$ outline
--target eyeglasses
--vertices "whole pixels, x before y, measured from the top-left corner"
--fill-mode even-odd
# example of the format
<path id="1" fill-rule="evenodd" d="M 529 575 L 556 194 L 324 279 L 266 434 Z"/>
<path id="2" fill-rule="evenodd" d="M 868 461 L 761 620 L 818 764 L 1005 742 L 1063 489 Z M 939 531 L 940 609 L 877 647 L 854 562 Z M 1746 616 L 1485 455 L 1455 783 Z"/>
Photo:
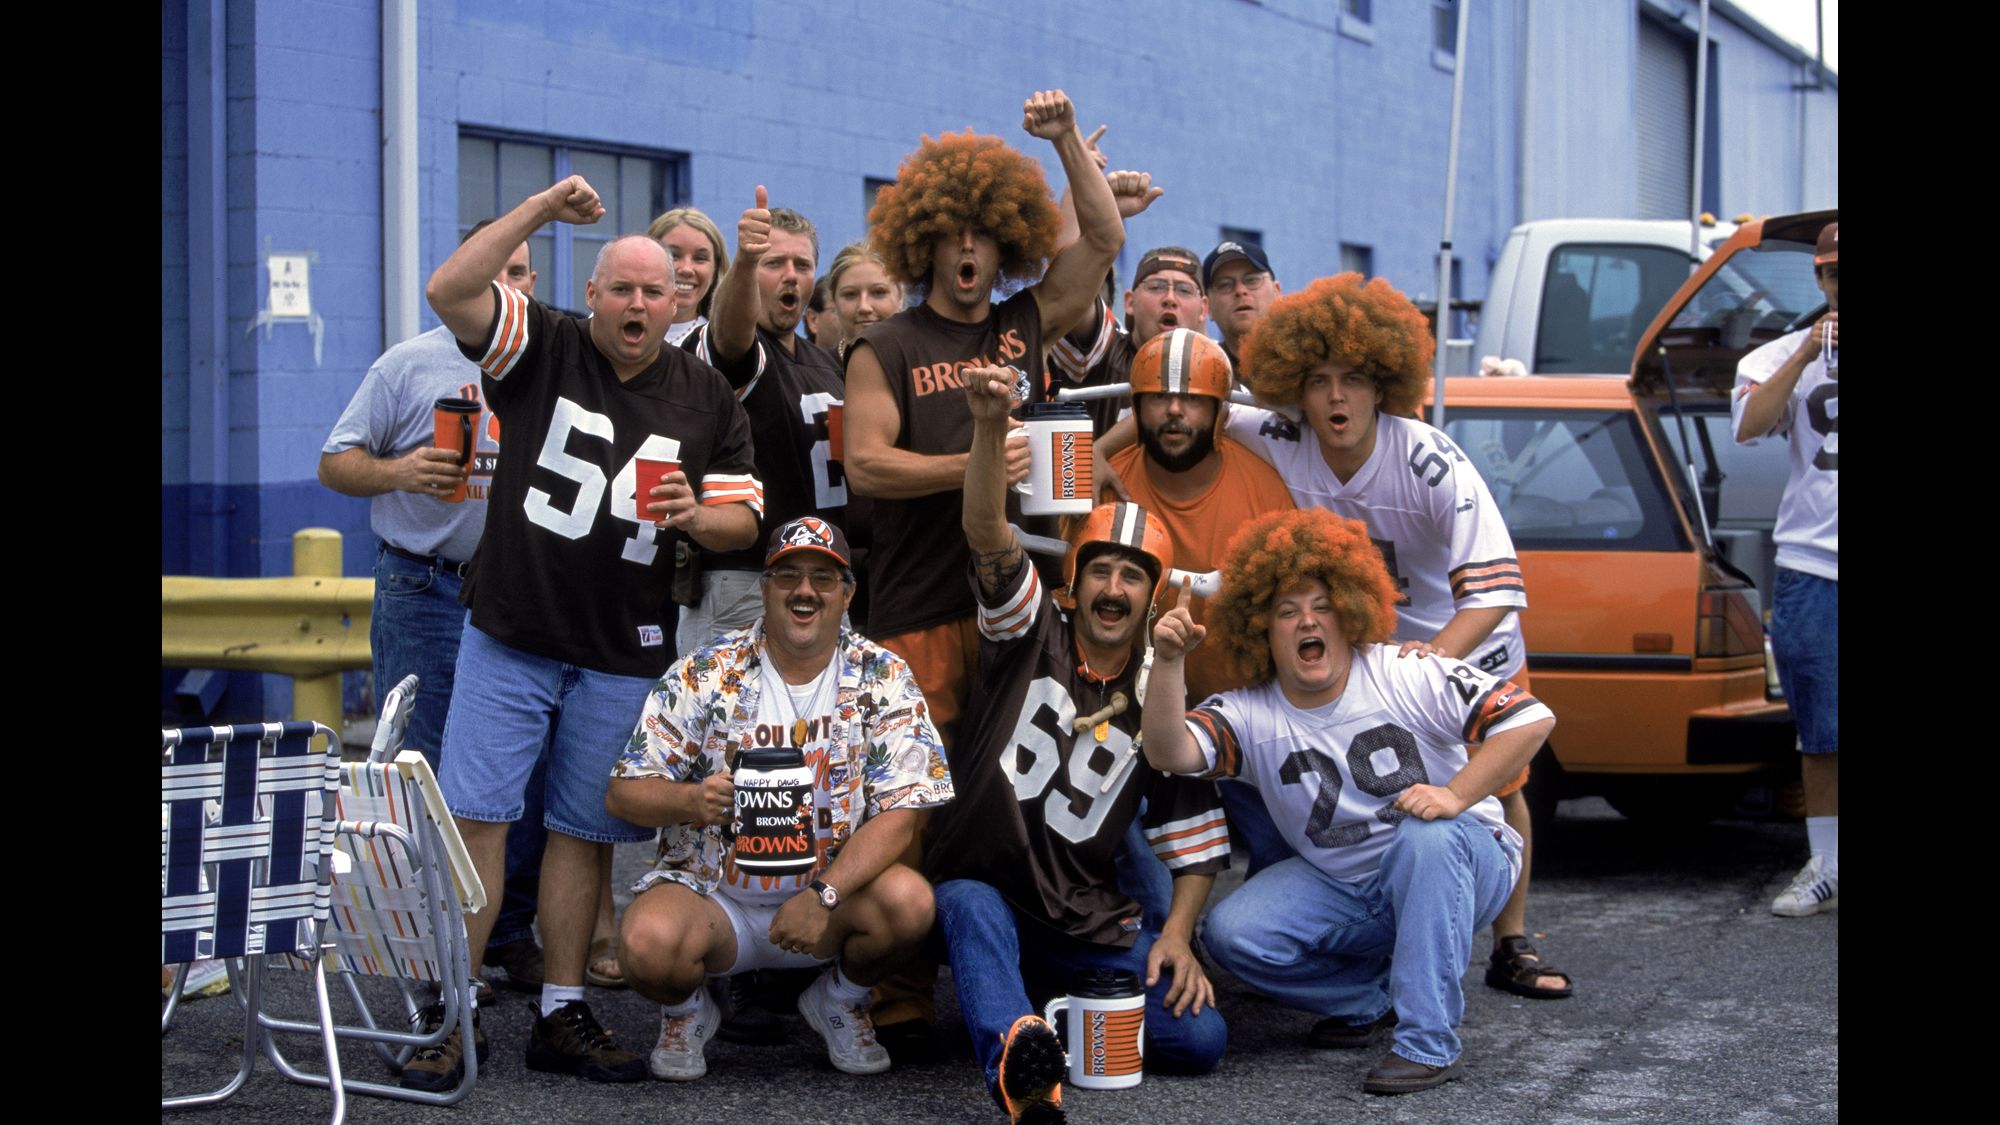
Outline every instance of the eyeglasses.
<path id="1" fill-rule="evenodd" d="M 1170 282 L 1165 279 L 1148 279 L 1137 287 L 1143 292 L 1154 297 L 1164 296 L 1170 289 L 1179 299 L 1192 301 L 1200 296 L 1200 291 L 1193 283 L 1183 282 Z"/>
<path id="2" fill-rule="evenodd" d="M 1243 275 L 1239 278 L 1231 277 L 1220 278 L 1212 282 L 1210 288 L 1219 294 L 1227 296 L 1235 292 L 1239 287 L 1245 292 L 1257 292 L 1270 280 L 1270 274 L 1262 272 L 1251 272 Z"/>
<path id="3" fill-rule="evenodd" d="M 789 590 L 795 588 L 803 581 L 809 580 L 815 590 L 822 593 L 832 592 L 841 584 L 842 576 L 838 571 L 822 567 L 806 571 L 793 567 L 781 567 L 767 572 L 765 576 L 776 584 L 780 589 Z"/>

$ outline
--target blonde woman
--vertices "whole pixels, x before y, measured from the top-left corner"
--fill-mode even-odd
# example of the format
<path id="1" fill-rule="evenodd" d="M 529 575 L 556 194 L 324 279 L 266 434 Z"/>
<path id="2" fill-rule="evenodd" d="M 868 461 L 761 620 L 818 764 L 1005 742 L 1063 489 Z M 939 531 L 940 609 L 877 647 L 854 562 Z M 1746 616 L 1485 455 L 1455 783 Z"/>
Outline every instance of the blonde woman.
<path id="1" fill-rule="evenodd" d="M 832 294 L 832 309 L 837 315 L 842 333 L 837 352 L 844 359 L 846 351 L 866 326 L 890 317 L 903 308 L 905 295 L 903 287 L 890 277 L 882 258 L 862 240 L 843 247 L 833 261 L 826 275 Z"/>
<path id="2" fill-rule="evenodd" d="M 678 308 L 666 336 L 667 344 L 678 346 L 683 339 L 707 321 L 713 295 L 727 268 L 728 256 L 721 231 L 705 213 L 692 207 L 671 209 L 657 217 L 647 229 L 647 235 L 658 241 L 667 249 L 672 261 Z"/>

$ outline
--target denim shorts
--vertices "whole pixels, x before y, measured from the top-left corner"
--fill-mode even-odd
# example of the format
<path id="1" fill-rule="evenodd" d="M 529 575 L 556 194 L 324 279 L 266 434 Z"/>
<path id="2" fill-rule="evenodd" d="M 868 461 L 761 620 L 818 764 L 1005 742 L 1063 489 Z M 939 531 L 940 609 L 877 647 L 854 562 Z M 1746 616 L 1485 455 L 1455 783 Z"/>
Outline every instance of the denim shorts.
<path id="1" fill-rule="evenodd" d="M 1786 568 L 1778 568 L 1774 582 L 1771 629 L 1773 649 L 1780 679 L 1799 733 L 1801 751 L 1808 754 L 1831 753 L 1838 751 L 1838 605 L 1837 582 Z"/>
<path id="2" fill-rule="evenodd" d="M 633 735 L 653 679 L 588 670 L 524 652 L 494 640 L 467 622 L 462 630 L 452 702 L 445 724 L 441 789 L 452 815 L 471 821 L 512 822 L 523 816 L 525 785 L 545 745 L 549 746 L 543 824 L 550 830 L 595 843 L 624 843 L 653 839 L 657 831 L 613 817 L 604 806 L 611 772 Z"/>

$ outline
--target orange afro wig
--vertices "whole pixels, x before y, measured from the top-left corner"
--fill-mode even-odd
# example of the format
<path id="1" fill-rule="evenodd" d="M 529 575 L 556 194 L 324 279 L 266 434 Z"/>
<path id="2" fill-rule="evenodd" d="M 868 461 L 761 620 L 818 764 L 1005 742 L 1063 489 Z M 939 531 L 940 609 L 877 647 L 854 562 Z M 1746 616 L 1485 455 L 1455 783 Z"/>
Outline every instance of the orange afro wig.
<path id="1" fill-rule="evenodd" d="M 1372 379 L 1383 395 L 1382 412 L 1411 417 L 1424 396 L 1435 347 L 1428 321 L 1409 299 L 1380 277 L 1366 283 L 1358 272 L 1349 272 L 1313 281 L 1305 290 L 1278 298 L 1252 331 L 1242 356 L 1248 382 L 1259 397 L 1283 405 L 1297 404 L 1306 374 L 1329 362 L 1352 367 Z"/>
<path id="2" fill-rule="evenodd" d="M 1398 590 L 1364 524 L 1318 508 L 1264 514 L 1243 526 L 1231 539 L 1226 550 L 1221 591 L 1210 604 L 1205 620 L 1211 638 L 1221 643 L 1223 652 L 1250 684 L 1264 683 L 1275 674 L 1268 637 L 1273 604 L 1282 593 L 1316 578 L 1327 586 L 1342 633 L 1351 645 L 1387 641 L 1393 633 Z"/>
<path id="3" fill-rule="evenodd" d="M 903 159 L 896 182 L 881 189 L 869 215 L 872 245 L 893 277 L 911 288 L 929 285 L 933 252 L 937 238 L 953 236 L 966 227 L 991 235 L 999 244 L 1001 278 L 1031 280 L 1054 250 L 1060 226 L 1055 202 L 1039 164 L 992 135 L 976 135 L 969 127 L 961 134 L 947 133 L 934 140 L 925 134 L 917 150 Z"/>

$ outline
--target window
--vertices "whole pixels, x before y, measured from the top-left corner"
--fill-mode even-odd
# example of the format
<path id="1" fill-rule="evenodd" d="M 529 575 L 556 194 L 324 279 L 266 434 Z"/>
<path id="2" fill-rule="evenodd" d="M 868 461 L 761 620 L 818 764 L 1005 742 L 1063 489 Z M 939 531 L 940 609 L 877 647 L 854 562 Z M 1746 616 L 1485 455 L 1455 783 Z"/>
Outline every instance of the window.
<path id="1" fill-rule="evenodd" d="M 1487 482 L 1518 550 L 1673 550 L 1679 543 L 1679 525 L 1639 432 L 1637 416 L 1629 411 L 1469 408 L 1453 408 L 1448 415 L 1446 431 Z"/>
<path id="2" fill-rule="evenodd" d="M 1567 244 L 1553 252 L 1536 335 L 1534 372 L 1549 374 L 1620 373 L 1629 371 L 1639 336 L 1688 275 L 1690 262 L 1685 252 L 1642 245 Z"/>
<path id="3" fill-rule="evenodd" d="M 1233 241 L 1246 245 L 1255 245 L 1261 249 L 1262 243 L 1262 236 L 1261 231 L 1245 228 L 1237 228 L 1223 225 L 1220 229 L 1219 243 Z"/>
<path id="4" fill-rule="evenodd" d="M 864 177 L 864 191 L 862 223 L 865 230 L 869 225 L 869 217 L 882 190 L 892 185 L 894 181 L 873 177 Z"/>
<path id="5" fill-rule="evenodd" d="M 1342 0 L 1338 18 L 1338 28 L 1341 34 L 1365 43 L 1373 43 L 1376 34 L 1372 22 L 1372 0 Z"/>
<path id="6" fill-rule="evenodd" d="M 1447 71 L 1456 68 L 1458 10 L 1455 0 L 1432 0 L 1432 64 Z"/>
<path id="7" fill-rule="evenodd" d="M 459 138 L 459 232 L 461 236 L 480 220 L 504 214 L 532 194 L 572 174 L 581 174 L 598 192 L 607 214 L 594 225 L 580 227 L 562 223 L 548 224 L 529 240 L 534 269 L 539 273 L 536 295 L 550 304 L 580 312 L 585 308 L 584 287 L 602 245 L 623 234 L 643 232 L 653 218 L 686 199 L 686 159 L 678 154 L 614 147 L 585 148 L 558 141 L 462 129 Z"/>
<path id="8" fill-rule="evenodd" d="M 1366 278 L 1372 278 L 1374 274 L 1373 254 L 1371 246 L 1342 242 L 1340 246 L 1340 263 L 1343 272 L 1359 272 Z"/>

